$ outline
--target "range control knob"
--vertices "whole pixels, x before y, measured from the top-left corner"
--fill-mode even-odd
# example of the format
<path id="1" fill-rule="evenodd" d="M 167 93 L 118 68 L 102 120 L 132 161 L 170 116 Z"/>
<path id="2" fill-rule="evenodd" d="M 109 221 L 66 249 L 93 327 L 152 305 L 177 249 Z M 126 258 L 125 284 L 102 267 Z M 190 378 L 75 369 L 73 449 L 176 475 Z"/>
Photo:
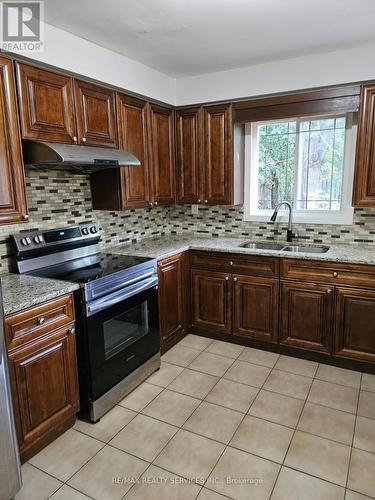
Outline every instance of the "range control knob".
<path id="1" fill-rule="evenodd" d="M 32 241 L 30 237 L 26 237 L 26 241 L 27 245 L 29 245 L 33 242 Z"/>
<path id="2" fill-rule="evenodd" d="M 98 228 L 96 226 L 92 226 L 90 229 L 91 233 L 94 234 L 98 233 Z"/>
<path id="3" fill-rule="evenodd" d="M 43 239 L 41 235 L 36 235 L 35 237 L 34 235 L 34 239 L 33 237 L 35 243 L 38 244 L 42 243 L 43 241 Z"/>
<path id="4" fill-rule="evenodd" d="M 24 246 L 27 246 L 28 244 L 26 240 L 26 238 L 22 238 L 21 240 L 21 244 Z"/>
<path id="5" fill-rule="evenodd" d="M 88 235 L 89 233 L 89 228 L 87 227 L 83 227 L 82 230 L 82 234 L 84 235 Z"/>

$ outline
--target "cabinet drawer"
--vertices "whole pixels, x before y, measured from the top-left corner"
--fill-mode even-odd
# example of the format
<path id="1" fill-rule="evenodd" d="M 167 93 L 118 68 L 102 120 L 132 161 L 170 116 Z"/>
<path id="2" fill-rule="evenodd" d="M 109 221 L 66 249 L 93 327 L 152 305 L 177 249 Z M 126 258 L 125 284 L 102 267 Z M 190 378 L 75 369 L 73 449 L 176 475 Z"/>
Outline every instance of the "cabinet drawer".
<path id="1" fill-rule="evenodd" d="M 73 295 L 69 294 L 24 311 L 5 317 L 5 328 L 9 351 L 19 346 L 29 342 L 52 331 L 74 322 L 74 318 Z"/>
<path id="2" fill-rule="evenodd" d="M 279 277 L 279 259 L 277 258 L 251 255 L 220 253 L 216 253 L 204 251 L 193 251 L 191 254 L 191 267 L 199 269 L 219 271 L 256 276 L 275 277 Z"/>
<path id="3" fill-rule="evenodd" d="M 375 288 L 375 266 L 329 262 L 325 262 L 294 259 L 282 259 L 281 270 L 281 274 L 282 278 L 297 280 L 301 281 L 318 282 L 333 284 L 354 286 L 358 287 Z"/>

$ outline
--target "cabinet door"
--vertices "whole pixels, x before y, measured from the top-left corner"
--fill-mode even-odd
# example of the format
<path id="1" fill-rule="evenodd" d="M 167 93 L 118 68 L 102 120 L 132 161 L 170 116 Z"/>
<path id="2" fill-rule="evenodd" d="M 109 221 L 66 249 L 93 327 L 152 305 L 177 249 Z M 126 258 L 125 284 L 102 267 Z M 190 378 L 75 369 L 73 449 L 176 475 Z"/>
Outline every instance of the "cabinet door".
<path id="1" fill-rule="evenodd" d="M 16 63 L 20 108 L 20 115 L 22 134 L 23 138 L 50 142 L 71 143 L 76 142 L 76 134 L 74 117 L 73 90 L 72 78 L 25 64 Z"/>
<path id="2" fill-rule="evenodd" d="M 188 282 L 188 277 L 187 273 L 188 269 L 188 254 L 186 252 L 164 259 L 158 263 L 159 289 L 159 307 L 160 321 L 161 339 L 162 347 L 174 337 L 185 332 L 187 320 Z"/>
<path id="3" fill-rule="evenodd" d="M 177 159 L 177 182 L 178 192 L 177 194 L 179 203 L 201 203 L 200 196 L 205 197 L 202 193 L 203 186 L 201 185 L 202 177 L 200 168 L 202 148 L 201 146 L 202 138 L 202 115 L 201 108 L 184 109 L 176 112 L 176 137 Z"/>
<path id="4" fill-rule="evenodd" d="M 21 455 L 28 452 L 28 448 L 35 446 L 44 438 L 45 434 L 61 424 L 64 420 L 78 411 L 79 405 L 75 339 L 73 325 L 72 327 L 59 330 L 25 346 L 15 349 L 9 353 L 10 369 L 17 432 Z"/>
<path id="5" fill-rule="evenodd" d="M 12 61 L 6 58 L 0 57 L 0 73 L 1 77 L 0 82 L 0 224 L 9 223 L 21 222 L 27 219 L 27 208 L 25 188 L 24 170 L 22 158 L 20 133 L 18 123 L 18 116 L 15 93 Z"/>
<path id="6" fill-rule="evenodd" d="M 150 169 L 152 172 L 152 179 L 153 201 L 155 205 L 162 204 L 166 205 L 175 203 L 175 176 L 174 141 L 173 118 L 173 110 L 150 104 L 150 128 L 151 156 Z"/>
<path id="7" fill-rule="evenodd" d="M 205 198 L 204 202 L 212 205 L 231 204 L 233 200 L 233 142 L 232 119 L 232 105 L 221 105 L 219 106 L 204 107 L 205 147 L 204 163 L 205 169 Z"/>
<path id="8" fill-rule="evenodd" d="M 374 362 L 375 360 L 375 291 L 357 289 L 343 288 L 338 287 L 336 293 L 335 341 L 334 353 L 340 356 Z"/>
<path id="9" fill-rule="evenodd" d="M 281 322 L 280 343 L 291 346 L 312 350 L 330 353 L 332 344 L 332 323 L 333 287 L 322 285 L 307 283 L 303 283 L 281 282 L 281 303 L 280 307 L 281 315 Z"/>
<path id="10" fill-rule="evenodd" d="M 115 92 L 111 90 L 86 82 L 75 80 L 74 85 L 78 140 L 80 144 L 105 147 L 118 147 L 117 128 L 115 100 Z"/>
<path id="11" fill-rule="evenodd" d="M 128 96 L 121 94 L 117 94 L 117 107 L 119 127 L 119 147 L 133 154 L 140 160 L 141 165 L 137 167 L 122 167 L 121 173 L 123 200 L 123 208 L 141 208 L 149 206 L 149 175 L 147 143 L 147 112 L 148 104 L 144 101 Z"/>
<path id="12" fill-rule="evenodd" d="M 375 85 L 365 85 L 362 89 L 360 118 L 358 128 L 357 148 L 353 197 L 353 206 L 375 206 Z"/>
<path id="13" fill-rule="evenodd" d="M 278 324 L 278 311 L 279 281 L 274 279 L 241 276 L 233 275 L 233 332 L 235 335 L 257 339 L 269 342 L 277 342 Z"/>
<path id="14" fill-rule="evenodd" d="M 193 270 L 191 275 L 192 297 L 192 326 L 223 333 L 231 333 L 231 283 L 230 276 L 226 273 L 201 271 Z"/>

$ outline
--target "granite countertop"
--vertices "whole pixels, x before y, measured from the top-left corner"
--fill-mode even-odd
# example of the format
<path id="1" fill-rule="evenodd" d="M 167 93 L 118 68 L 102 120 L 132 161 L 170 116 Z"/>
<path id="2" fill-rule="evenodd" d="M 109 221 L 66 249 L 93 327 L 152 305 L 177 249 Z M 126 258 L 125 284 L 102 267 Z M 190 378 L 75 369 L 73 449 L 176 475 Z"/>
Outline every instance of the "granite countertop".
<path id="1" fill-rule="evenodd" d="M 13 274 L 0 275 L 2 289 L 4 313 L 7 315 L 23 310 L 69 293 L 79 288 L 78 284 L 71 283 L 53 279 L 41 278 L 32 276 Z"/>
<path id="2" fill-rule="evenodd" d="M 106 251 L 121 254 L 157 258 L 155 259 L 160 260 L 186 250 L 201 250 L 221 252 L 283 257 L 301 259 L 366 264 L 371 265 L 375 265 L 375 245 L 362 246 L 341 244 L 339 245 L 329 245 L 329 250 L 325 253 L 319 254 L 301 253 L 294 253 L 282 251 L 253 249 L 243 248 L 239 246 L 245 242 L 250 240 L 250 238 L 206 238 L 189 235 L 172 235 L 154 239 L 147 239 L 135 244 L 120 245 L 106 248 Z M 292 244 L 294 245 L 317 246 L 295 240 Z M 259 241 L 255 239 L 251 241 Z"/>

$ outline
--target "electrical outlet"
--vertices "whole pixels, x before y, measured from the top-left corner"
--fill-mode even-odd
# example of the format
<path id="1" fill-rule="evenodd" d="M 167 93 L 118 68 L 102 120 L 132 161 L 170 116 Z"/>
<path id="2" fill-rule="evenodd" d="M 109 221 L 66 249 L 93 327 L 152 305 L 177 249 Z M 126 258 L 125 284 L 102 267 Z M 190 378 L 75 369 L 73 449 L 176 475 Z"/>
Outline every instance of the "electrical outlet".
<path id="1" fill-rule="evenodd" d="M 194 215 L 198 215 L 199 211 L 199 206 L 200 205 L 195 204 L 191 205 L 191 214 Z"/>

